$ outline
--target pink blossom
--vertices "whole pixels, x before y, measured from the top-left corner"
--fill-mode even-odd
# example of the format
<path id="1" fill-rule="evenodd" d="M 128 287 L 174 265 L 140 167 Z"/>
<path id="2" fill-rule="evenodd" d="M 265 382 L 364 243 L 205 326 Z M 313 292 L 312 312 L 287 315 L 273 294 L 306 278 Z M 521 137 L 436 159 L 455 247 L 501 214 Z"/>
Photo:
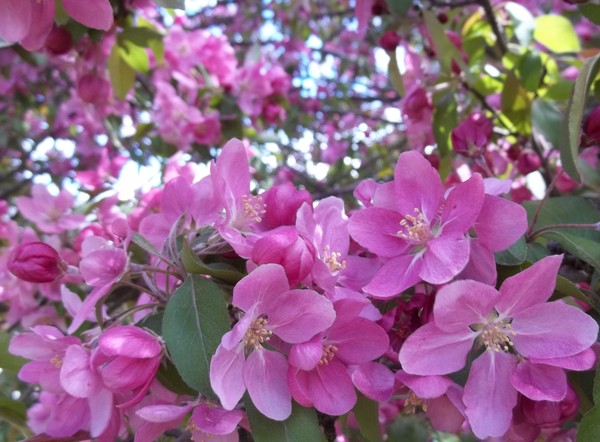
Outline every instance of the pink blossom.
<path id="1" fill-rule="evenodd" d="M 331 325 L 335 318 L 335 313 L 332 305 L 326 298 L 311 290 L 291 290 L 283 268 L 276 264 L 266 264 L 259 267 L 243 279 L 233 288 L 233 305 L 245 313 L 231 331 L 223 336 L 221 343 L 211 361 L 210 372 L 211 385 L 226 410 L 232 410 L 237 404 L 246 389 L 258 410 L 266 416 L 275 420 L 283 420 L 290 416 L 291 410 L 291 395 L 286 380 L 288 365 L 286 358 L 280 353 L 266 349 L 263 345 L 274 336 L 290 344 L 304 343 Z"/>
<path id="2" fill-rule="evenodd" d="M 492 135 L 493 125 L 492 121 L 482 114 L 478 112 L 472 114 L 464 121 L 451 131 L 451 135 L 452 145 L 454 150 L 461 155 L 474 157 L 482 154 L 485 150 L 486 145 L 490 140 Z"/>
<path id="3" fill-rule="evenodd" d="M 467 181 L 456 186 L 446 197 L 438 173 L 420 153 L 406 152 L 401 155 L 395 168 L 394 181 L 380 186 L 374 195 L 374 206 L 354 213 L 348 227 L 350 234 L 358 243 L 383 259 L 384 263 L 370 283 L 362 289 L 368 293 L 379 298 L 391 298 L 422 280 L 435 284 L 445 283 L 461 272 L 469 260 L 469 243 L 465 235 L 473 225 L 481 209 L 484 197 L 484 187 L 481 175 L 475 174 Z"/>
<path id="4" fill-rule="evenodd" d="M 562 256 L 550 256 L 538 262 L 526 270 L 505 280 L 498 292 L 492 287 L 471 280 L 457 281 L 442 288 L 437 294 L 434 306 L 434 320 L 420 328 L 407 339 L 400 351 L 399 358 L 403 368 L 408 373 L 418 375 L 441 375 L 461 370 L 474 343 L 486 351 L 473 362 L 465 387 L 463 399 L 466 408 L 465 413 L 476 436 L 481 438 L 502 436 L 509 429 L 513 408 L 517 402 L 517 391 L 534 400 L 562 400 L 567 393 L 567 384 L 563 368 L 578 370 L 589 369 L 594 357 L 589 347 L 596 341 L 598 326 L 593 319 L 578 309 L 559 301 L 546 303 L 554 289 L 557 273 L 562 260 Z"/>
<path id="5" fill-rule="evenodd" d="M 7 265 L 8 269 L 16 276 L 25 281 L 36 283 L 45 283 L 52 282 L 64 274 L 66 266 L 57 251 L 49 245 L 42 242 L 28 242 L 20 245 L 13 249 L 9 257 Z"/>
<path id="6" fill-rule="evenodd" d="M 296 224 L 296 218 L 298 209 L 305 203 L 312 205 L 312 197 L 308 191 L 297 189 L 290 181 L 282 184 L 270 187 L 268 190 L 261 194 L 261 196 L 266 207 L 277 207 L 277 210 L 266 211 L 262 218 L 260 225 L 264 230 L 270 230 L 280 226 L 290 226 Z"/>
<path id="7" fill-rule="evenodd" d="M 35 224 L 43 233 L 60 233 L 64 231 L 77 228 L 82 224 L 85 219 L 84 215 L 70 213 L 74 202 L 74 197 L 66 190 L 62 189 L 58 196 L 51 195 L 46 186 L 39 184 L 32 185 L 31 197 L 17 197 L 16 204 L 23 217 Z"/>

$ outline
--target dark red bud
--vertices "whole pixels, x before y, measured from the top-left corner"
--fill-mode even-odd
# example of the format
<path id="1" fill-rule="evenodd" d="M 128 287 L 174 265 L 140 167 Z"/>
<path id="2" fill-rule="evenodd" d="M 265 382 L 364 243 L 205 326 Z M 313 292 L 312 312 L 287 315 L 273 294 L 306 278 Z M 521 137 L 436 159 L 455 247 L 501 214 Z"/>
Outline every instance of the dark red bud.
<path id="1" fill-rule="evenodd" d="M 448 14 L 443 13 L 439 13 L 437 17 L 439 22 L 442 24 L 446 24 L 447 23 L 449 19 L 447 15 Z"/>
<path id="2" fill-rule="evenodd" d="M 55 25 L 48 35 L 45 42 L 45 46 L 47 50 L 51 53 L 55 55 L 62 55 L 70 51 L 72 47 L 72 38 L 70 32 L 64 28 Z"/>
<path id="3" fill-rule="evenodd" d="M 517 161 L 517 168 L 521 174 L 526 175 L 539 169 L 541 165 L 541 160 L 539 156 L 533 151 L 529 149 L 524 149 L 520 154 Z"/>
<path id="4" fill-rule="evenodd" d="M 394 51 L 400 43 L 401 40 L 399 35 L 394 31 L 389 30 L 385 32 L 381 37 L 379 41 L 381 47 L 387 51 Z"/>
<path id="5" fill-rule="evenodd" d="M 59 254 L 54 248 L 42 242 L 32 242 L 19 245 L 10 254 L 7 265 L 9 271 L 18 278 L 25 281 L 35 283 L 47 283 L 52 282 L 64 274 L 66 267 Z"/>

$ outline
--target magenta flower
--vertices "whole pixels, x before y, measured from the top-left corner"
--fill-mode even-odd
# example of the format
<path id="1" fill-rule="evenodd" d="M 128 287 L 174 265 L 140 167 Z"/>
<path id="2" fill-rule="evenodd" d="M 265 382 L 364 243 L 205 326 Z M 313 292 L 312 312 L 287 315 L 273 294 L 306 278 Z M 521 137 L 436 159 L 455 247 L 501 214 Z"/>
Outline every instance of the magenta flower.
<path id="1" fill-rule="evenodd" d="M 306 342 L 331 325 L 336 317 L 331 301 L 311 290 L 291 290 L 283 268 L 276 264 L 266 264 L 259 267 L 239 282 L 235 287 L 233 293 L 233 305 L 245 313 L 231 331 L 223 336 L 221 343 L 211 361 L 210 373 L 211 385 L 226 410 L 232 410 L 237 404 L 247 388 L 253 402 L 261 413 L 274 420 L 285 420 L 291 413 L 291 395 L 286 380 L 288 365 L 286 358 L 280 353 L 266 349 L 264 345 L 274 336 L 287 343 L 294 344 Z"/>
<path id="2" fill-rule="evenodd" d="M 457 153 L 468 157 L 472 157 L 482 155 L 488 142 L 489 142 L 493 131 L 493 122 L 484 115 L 478 112 L 472 114 L 451 132 L 451 137 L 453 148 Z"/>
<path id="3" fill-rule="evenodd" d="M 395 169 L 394 181 L 379 186 L 375 192 L 373 206 L 357 212 L 351 217 L 348 228 L 351 235 L 358 243 L 383 259 L 384 263 L 372 280 L 363 290 L 375 297 L 384 298 L 392 297 L 422 280 L 435 284 L 447 283 L 464 268 L 469 258 L 469 242 L 465 235 L 476 221 L 483 203 L 484 187 L 482 177 L 476 173 L 467 181 L 458 185 L 445 197 L 443 187 L 437 172 L 421 154 L 413 151 L 401 154 Z"/>
<path id="4" fill-rule="evenodd" d="M 438 292 L 434 306 L 434 320 L 420 328 L 407 339 L 400 351 L 399 358 L 403 368 L 407 373 L 419 375 L 442 375 L 458 371 L 465 366 L 467 356 L 475 342 L 477 348 L 485 348 L 484 353 L 473 362 L 464 391 L 465 413 L 476 436 L 483 439 L 487 437 L 501 437 L 509 428 L 518 392 L 534 400 L 562 400 L 568 392 L 564 368 L 577 370 L 588 369 L 593 362 L 593 352 L 588 348 L 597 340 L 598 324 L 581 310 L 561 302 L 546 302 L 553 292 L 558 271 L 562 260 L 562 256 L 550 256 L 538 262 L 526 270 L 505 280 L 499 290 L 475 281 L 468 280 L 456 281 L 444 287 Z"/>
<path id="5" fill-rule="evenodd" d="M 30 197 L 21 196 L 16 199 L 16 204 L 23 217 L 32 222 L 44 233 L 60 233 L 67 230 L 78 228 L 85 221 L 85 216 L 80 214 L 73 214 L 69 213 L 72 208 L 74 201 L 74 197 L 66 190 L 62 189 L 58 196 L 51 195 L 46 186 L 39 184 L 35 184 L 32 188 Z"/>
<path id="6" fill-rule="evenodd" d="M 48 244 L 41 242 L 28 242 L 15 247 L 8 258 L 7 266 L 10 272 L 24 281 L 36 283 L 48 283 L 54 281 L 64 274 L 67 266 L 63 261 L 57 251 Z"/>

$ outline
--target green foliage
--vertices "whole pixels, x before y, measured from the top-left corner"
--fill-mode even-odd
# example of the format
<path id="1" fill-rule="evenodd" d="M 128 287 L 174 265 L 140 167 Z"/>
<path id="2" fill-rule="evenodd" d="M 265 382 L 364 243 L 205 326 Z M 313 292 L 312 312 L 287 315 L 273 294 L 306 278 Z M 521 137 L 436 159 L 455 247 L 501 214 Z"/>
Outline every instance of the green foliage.
<path id="1" fill-rule="evenodd" d="M 521 264 L 526 260 L 527 254 L 527 245 L 524 237 L 522 237 L 510 247 L 503 251 L 497 252 L 494 254 L 496 263 L 500 265 L 507 266 L 513 266 Z"/>
<path id="2" fill-rule="evenodd" d="M 167 304 L 164 314 L 162 330 L 166 346 L 179 373 L 187 385 L 206 396 L 214 397 L 210 384 L 209 374 L 210 368 L 210 361 L 216 350 L 223 336 L 229 329 L 229 321 L 227 309 L 221 292 L 214 282 L 206 278 L 191 274 L 186 280 L 175 292 Z"/>
<path id="3" fill-rule="evenodd" d="M 577 434 L 577 442 L 595 442 L 600 440 L 600 365 L 598 365 L 596 372 L 593 393 L 593 398 L 595 406 L 587 413 L 585 415 L 581 421 Z"/>
<path id="4" fill-rule="evenodd" d="M 581 50 L 579 39 L 570 20 L 563 16 L 551 14 L 553 15 L 545 15 L 537 17 L 535 21 L 536 25 L 535 30 L 533 35 L 535 40 L 546 47 L 551 51 L 558 54 L 569 53 L 577 53 Z"/>
<path id="5" fill-rule="evenodd" d="M 135 71 L 127 61 L 123 57 L 122 52 L 119 46 L 115 45 L 112 49 L 108 61 L 108 68 L 109 74 L 114 91 L 119 99 L 124 100 L 127 94 L 134 84 L 135 78 Z"/>
<path id="6" fill-rule="evenodd" d="M 373 442 L 383 441 L 382 437 L 378 414 L 379 408 L 379 402 L 370 399 L 359 393 L 357 402 L 353 409 L 356 418 L 359 424 L 360 432 L 368 441 Z"/>

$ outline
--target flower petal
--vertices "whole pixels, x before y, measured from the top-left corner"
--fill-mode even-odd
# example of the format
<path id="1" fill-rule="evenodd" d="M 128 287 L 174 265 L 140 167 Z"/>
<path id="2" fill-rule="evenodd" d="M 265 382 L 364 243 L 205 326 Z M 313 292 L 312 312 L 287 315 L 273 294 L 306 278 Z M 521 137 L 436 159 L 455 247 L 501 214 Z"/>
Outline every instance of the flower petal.
<path id="1" fill-rule="evenodd" d="M 82 347 L 78 345 L 72 345 L 66 350 L 60 374 L 61 383 L 64 389 L 70 394 L 76 397 L 83 398 L 88 398 L 96 394 L 102 387 L 100 379 L 90 365 L 90 354 Z"/>
<path id="2" fill-rule="evenodd" d="M 294 366 L 303 370 L 311 370 L 315 368 L 321 359 L 323 350 L 322 341 L 322 337 L 319 335 L 307 342 L 298 344 L 292 346 L 288 355 L 288 360 L 289 364 Z"/>
<path id="3" fill-rule="evenodd" d="M 265 264 L 258 267 L 247 276 L 238 282 L 233 291 L 233 304 L 246 312 L 253 306 L 271 297 L 276 298 L 290 289 L 289 283 L 283 267 L 277 264 Z"/>
<path id="4" fill-rule="evenodd" d="M 480 212 L 483 203 L 484 195 L 484 187 L 482 179 L 480 174 L 474 174 L 470 179 L 465 182 L 459 184 L 452 190 L 448 196 L 441 216 L 442 234 L 454 233 L 459 234 L 464 234 L 473 226 Z"/>
<path id="5" fill-rule="evenodd" d="M 230 410 L 235 407 L 243 395 L 246 389 L 243 377 L 245 361 L 244 349 L 241 344 L 234 350 L 227 350 L 220 344 L 212 358 L 210 366 L 210 375 L 211 387 L 220 400 L 224 408 Z"/>
<path id="6" fill-rule="evenodd" d="M 198 428 L 207 433 L 214 435 L 225 435 L 233 432 L 245 414 L 240 410 L 233 410 L 229 411 L 219 407 L 210 406 L 205 404 L 199 404 L 194 410 L 190 421 L 197 425 Z"/>
<path id="7" fill-rule="evenodd" d="M 400 222 L 404 217 L 400 214 L 391 210 L 373 207 L 355 212 L 351 217 L 348 226 L 348 231 L 352 238 L 362 246 L 382 257 L 393 257 L 406 252 L 409 247 L 408 242 L 396 235 L 400 228 Z"/>
<path id="8" fill-rule="evenodd" d="M 465 366 L 467 356 L 472 346 L 475 335 L 469 328 L 459 332 L 448 333 L 441 330 L 433 323 L 428 323 L 418 329 L 407 338 L 400 350 L 399 359 L 403 369 L 409 374 L 424 375 L 442 375 L 458 371 Z"/>
<path id="9" fill-rule="evenodd" d="M 567 393 L 567 380 L 566 375 L 563 369 L 542 364 L 535 364 L 525 360 L 518 365 L 511 375 L 511 384 L 521 393 L 532 400 L 539 401 L 544 400 L 557 402 L 563 400 Z"/>
<path id="10" fill-rule="evenodd" d="M 550 297 L 554 290 L 556 283 L 556 277 L 562 261 L 562 255 L 556 255 L 547 257 L 537 262 L 525 270 L 505 280 L 499 290 L 502 295 L 496 306 L 497 311 L 502 315 L 511 317 L 514 313 L 536 304 L 543 303 Z"/>
<path id="11" fill-rule="evenodd" d="M 558 367 L 570 370 L 579 371 L 588 370 L 592 368 L 597 360 L 596 355 L 593 349 L 589 348 L 575 355 L 562 358 L 539 359 L 533 358 L 529 358 L 530 362 L 537 363 L 541 363 Z"/>
<path id="12" fill-rule="evenodd" d="M 560 301 L 536 305 L 520 311 L 513 317 L 512 329 L 515 334 L 512 338 L 516 349 L 522 356 L 541 359 L 560 358 L 575 355 L 587 349 L 596 341 L 598 334 L 598 323 L 588 315 L 575 307 L 566 304 Z"/>
<path id="13" fill-rule="evenodd" d="M 423 264 L 419 275 L 423 280 L 435 284 L 441 284 L 449 281 L 463 270 L 469 259 L 469 242 L 464 235 L 457 236 L 453 235 L 448 236 L 442 233 L 442 236 L 433 239 L 429 241 L 422 259 Z"/>
<path id="14" fill-rule="evenodd" d="M 512 411 L 517 402 L 517 392 L 510 382 L 510 376 L 516 365 L 516 358 L 508 353 L 500 352 L 485 351 L 482 355 L 473 362 L 464 390 L 463 400 L 466 406 L 465 412 L 474 434 L 480 439 L 485 439 L 489 437 L 500 437 L 505 434 L 509 427 L 512 419 Z"/>
<path id="15" fill-rule="evenodd" d="M 398 370 L 395 375 L 395 379 L 413 391 L 419 398 L 427 399 L 439 397 L 445 394 L 452 382 L 448 377 L 442 376 L 421 376 L 408 374 L 403 370 Z"/>
<path id="16" fill-rule="evenodd" d="M 378 401 L 387 401 L 390 399 L 394 385 L 394 375 L 390 369 L 384 365 L 376 362 L 367 362 L 362 364 L 352 371 L 351 378 L 353 383 L 359 391 L 369 398 Z"/>
<path id="17" fill-rule="evenodd" d="M 482 206 L 481 211 L 474 226 L 479 240 L 485 247 L 494 252 L 505 250 L 517 241 L 525 232 L 527 228 L 527 214 L 524 208 L 520 205 L 508 200 L 495 196 L 489 195 L 485 195 L 484 202 Z"/>
<path id="18" fill-rule="evenodd" d="M 156 337 L 139 327 L 126 325 L 127 326 L 119 326 L 106 330 L 101 336 L 99 340 L 99 346 L 104 354 L 111 356 L 126 356 L 132 358 L 153 358 L 159 355 L 162 350 L 162 346 Z"/>
<path id="19" fill-rule="evenodd" d="M 394 258 L 387 262 L 379 269 L 370 283 L 366 285 L 363 289 L 369 296 L 380 299 L 388 299 L 397 296 L 403 291 L 413 286 L 422 280 L 419 276 L 423 264 L 422 259 L 413 255 L 405 255 Z"/>
<path id="20" fill-rule="evenodd" d="M 65 10 L 74 20 L 90 28 L 108 31 L 111 27 L 113 23 L 113 12 L 111 4 L 108 0 L 63 0 L 62 2 Z"/>
<path id="21" fill-rule="evenodd" d="M 266 350 L 259 350 L 253 352 L 247 359 L 243 377 L 250 396 L 254 405 L 263 414 L 273 420 L 282 421 L 288 418 L 291 414 L 292 407 L 291 400 L 291 394 L 287 384 L 287 378 L 288 364 L 286 359 L 282 354 Z"/>
<path id="22" fill-rule="evenodd" d="M 16 42 L 22 40 L 27 34 L 30 28 L 33 8 L 39 7 L 36 2 L 29 0 L 5 0 L 2 5 L 3 11 L 0 15 L 0 37 L 9 42 Z"/>

